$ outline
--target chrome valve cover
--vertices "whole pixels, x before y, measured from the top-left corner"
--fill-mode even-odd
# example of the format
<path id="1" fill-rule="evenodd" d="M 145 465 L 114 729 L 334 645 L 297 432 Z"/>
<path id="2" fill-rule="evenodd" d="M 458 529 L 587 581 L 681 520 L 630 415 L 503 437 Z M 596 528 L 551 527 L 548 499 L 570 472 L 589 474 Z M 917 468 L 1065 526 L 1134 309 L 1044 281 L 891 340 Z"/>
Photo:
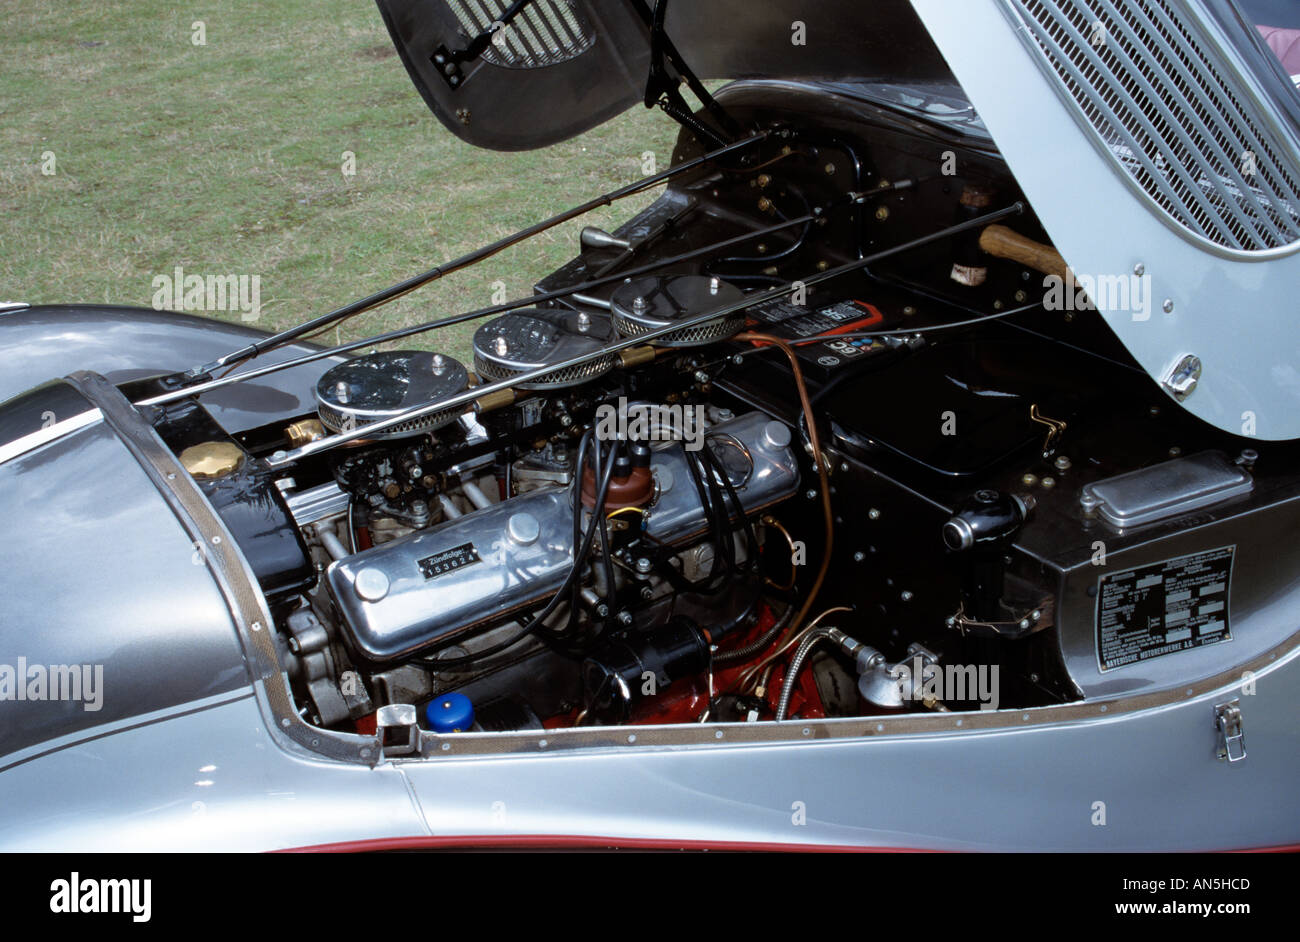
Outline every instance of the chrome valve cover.
<path id="1" fill-rule="evenodd" d="M 326 572 L 326 584 L 343 617 L 350 642 L 358 655 L 374 663 L 384 663 L 458 636 L 543 601 L 561 587 L 572 565 L 573 507 L 569 488 L 551 488 L 532 492 L 334 562 Z M 788 428 L 756 411 L 711 428 L 707 446 L 727 453 L 726 470 L 747 512 L 752 513 L 795 494 L 800 479 Z M 693 485 L 682 444 L 674 442 L 657 445 L 651 459 L 657 494 L 645 520 L 648 534 L 661 542 L 680 543 L 707 530 L 704 509 Z"/>

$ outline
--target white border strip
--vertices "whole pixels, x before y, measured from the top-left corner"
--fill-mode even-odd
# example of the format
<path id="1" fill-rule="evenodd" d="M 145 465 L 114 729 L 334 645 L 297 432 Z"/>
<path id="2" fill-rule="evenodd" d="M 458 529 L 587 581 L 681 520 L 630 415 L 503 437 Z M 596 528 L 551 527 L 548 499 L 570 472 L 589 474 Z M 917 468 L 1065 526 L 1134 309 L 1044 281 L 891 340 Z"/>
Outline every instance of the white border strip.
<path id="1" fill-rule="evenodd" d="M 40 429 L 0 446 L 0 465 L 33 450 L 103 419 L 102 412 L 96 407 L 70 418 L 56 423 L 48 427 Z"/>

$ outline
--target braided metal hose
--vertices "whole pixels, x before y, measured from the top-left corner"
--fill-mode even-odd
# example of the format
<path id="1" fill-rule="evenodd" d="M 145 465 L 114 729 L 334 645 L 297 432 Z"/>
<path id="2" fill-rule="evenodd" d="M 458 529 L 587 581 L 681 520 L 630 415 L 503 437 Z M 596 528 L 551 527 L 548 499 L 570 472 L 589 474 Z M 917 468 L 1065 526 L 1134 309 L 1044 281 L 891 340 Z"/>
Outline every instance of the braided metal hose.
<path id="1" fill-rule="evenodd" d="M 838 644 L 840 639 L 845 637 L 842 632 L 835 628 L 827 626 L 815 628 L 806 635 L 797 647 L 783 682 L 782 688 L 776 711 L 775 718 L 778 722 L 785 720 L 798 677 L 805 661 L 815 646 L 823 641 L 834 641 Z"/>

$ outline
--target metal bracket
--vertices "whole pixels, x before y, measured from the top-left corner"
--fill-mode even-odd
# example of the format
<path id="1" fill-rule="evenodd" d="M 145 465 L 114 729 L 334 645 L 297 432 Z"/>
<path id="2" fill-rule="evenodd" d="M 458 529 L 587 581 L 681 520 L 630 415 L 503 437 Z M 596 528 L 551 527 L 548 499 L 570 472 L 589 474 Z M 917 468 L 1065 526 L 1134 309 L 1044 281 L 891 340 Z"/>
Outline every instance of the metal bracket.
<path id="1" fill-rule="evenodd" d="M 1235 762 L 1245 759 L 1247 754 L 1244 744 L 1244 731 L 1242 715 L 1237 699 L 1215 706 L 1215 725 L 1219 735 L 1218 759 Z"/>
<path id="2" fill-rule="evenodd" d="M 380 707 L 376 714 L 376 731 L 384 757 L 411 755 L 419 752 L 421 730 L 418 725 L 416 707 L 409 704 L 391 704 Z"/>
<path id="3" fill-rule="evenodd" d="M 1029 418 L 1034 422 L 1046 426 L 1048 430 L 1042 449 L 1043 458 L 1049 457 L 1053 454 L 1068 425 L 1065 421 L 1051 418 L 1041 413 L 1037 404 L 1031 404 Z"/>
<path id="4" fill-rule="evenodd" d="M 436 71 L 453 90 L 459 89 L 465 78 L 463 66 L 480 58 L 484 52 L 492 42 L 497 32 L 506 28 L 533 0 L 516 0 L 510 6 L 501 12 L 488 28 L 472 38 L 463 49 L 451 50 L 446 44 L 441 44 L 432 51 L 430 59 Z"/>

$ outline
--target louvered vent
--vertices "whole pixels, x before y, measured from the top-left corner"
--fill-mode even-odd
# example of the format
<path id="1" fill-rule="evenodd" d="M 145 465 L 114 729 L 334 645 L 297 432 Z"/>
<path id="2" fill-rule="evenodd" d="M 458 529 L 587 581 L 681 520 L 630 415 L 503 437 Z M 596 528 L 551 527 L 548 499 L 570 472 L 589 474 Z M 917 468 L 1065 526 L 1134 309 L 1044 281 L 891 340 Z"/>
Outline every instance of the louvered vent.
<path id="1" fill-rule="evenodd" d="M 481 57 L 486 62 L 503 67 L 526 69 L 554 65 L 576 57 L 592 45 L 595 38 L 592 28 L 568 0 L 535 0 L 497 34 Z M 445 0 L 458 19 L 468 39 L 477 36 L 498 21 L 510 4 L 510 0 Z"/>
<path id="2" fill-rule="evenodd" d="M 1300 177 L 1285 143 L 1247 110 L 1251 99 L 1240 78 L 1221 61 L 1200 25 L 1169 0 L 1005 0 L 1024 24 L 1026 35 L 1122 168 L 1169 216 L 1195 235 L 1232 250 L 1259 251 L 1285 246 L 1300 240 Z"/>

